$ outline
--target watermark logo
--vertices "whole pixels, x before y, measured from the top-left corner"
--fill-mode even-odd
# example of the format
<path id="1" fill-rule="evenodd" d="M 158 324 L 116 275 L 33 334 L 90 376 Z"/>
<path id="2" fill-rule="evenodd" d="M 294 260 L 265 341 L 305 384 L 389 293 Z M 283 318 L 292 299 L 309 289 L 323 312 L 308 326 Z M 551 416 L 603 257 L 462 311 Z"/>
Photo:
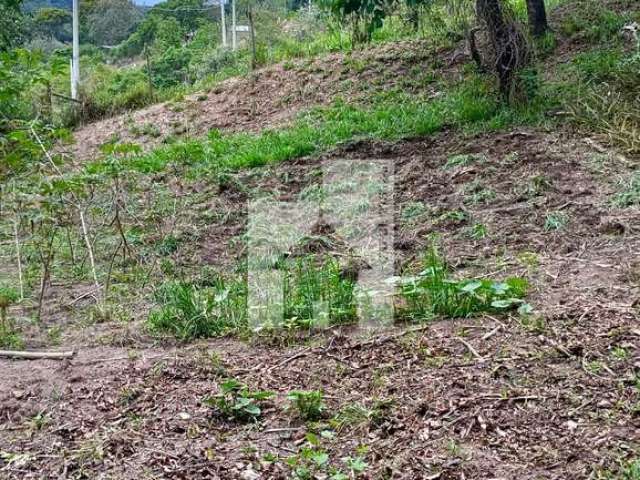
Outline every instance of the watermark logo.
<path id="1" fill-rule="evenodd" d="M 393 223 L 394 174 L 392 161 L 384 160 L 329 160 L 322 163 L 322 182 L 301 192 L 291 201 L 281 201 L 268 196 L 254 200 L 249 205 L 248 234 L 248 315 L 250 327 L 256 330 L 279 327 L 293 312 L 289 312 L 293 297 L 307 299 L 306 320 L 319 327 L 327 326 L 345 311 L 336 312 L 336 304 L 350 303 L 361 326 L 372 327 L 389 324 L 393 321 L 393 299 L 394 287 L 390 280 L 394 274 Z M 315 257 L 313 262 L 300 262 L 304 258 Z M 331 259 L 331 264 L 327 267 L 327 258 Z M 344 285 L 350 285 L 346 294 Z M 292 276 L 292 264 L 296 265 Z"/>

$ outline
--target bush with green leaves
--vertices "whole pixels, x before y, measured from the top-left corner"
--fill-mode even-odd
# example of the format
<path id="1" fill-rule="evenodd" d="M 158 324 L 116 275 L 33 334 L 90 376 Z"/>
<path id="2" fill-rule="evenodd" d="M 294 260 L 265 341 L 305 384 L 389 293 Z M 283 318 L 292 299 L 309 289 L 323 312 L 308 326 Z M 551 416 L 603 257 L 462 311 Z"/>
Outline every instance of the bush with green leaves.
<path id="1" fill-rule="evenodd" d="M 214 396 L 205 398 L 204 403 L 216 409 L 218 413 L 230 420 L 243 422 L 254 421 L 261 415 L 261 411 L 260 404 L 274 395 L 271 391 L 252 391 L 246 385 L 235 379 L 228 379 L 220 385 L 220 393 Z"/>
<path id="2" fill-rule="evenodd" d="M 322 0 L 319 4 L 320 8 L 330 13 L 338 20 L 350 26 L 352 33 L 352 41 L 355 43 L 364 43 L 370 41 L 375 30 L 380 29 L 383 25 L 383 21 L 388 14 L 387 5 L 383 2 L 372 0 Z"/>
<path id="3" fill-rule="evenodd" d="M 141 68 L 118 69 L 107 65 L 96 65 L 87 79 L 84 83 L 81 93 L 84 104 L 83 111 L 86 119 L 93 119 L 115 114 L 123 111 L 141 108 L 151 103 L 156 99 L 154 90 L 150 87 L 147 73 Z"/>
<path id="4" fill-rule="evenodd" d="M 296 409 L 299 415 L 303 420 L 314 421 L 321 419 L 323 416 L 326 408 L 323 399 L 323 392 L 317 391 L 293 391 L 288 393 L 287 397 L 292 407 Z"/>
<path id="5" fill-rule="evenodd" d="M 456 280 L 451 277 L 447 264 L 439 252 L 435 241 L 429 249 L 422 262 L 422 269 L 417 275 L 400 278 L 400 292 L 405 303 L 400 312 L 401 316 L 414 320 L 428 319 L 438 315 L 455 318 L 465 317 L 484 312 L 500 312 L 515 308 L 529 309 L 523 298 L 527 293 L 528 284 L 525 279 L 514 277 L 501 281 L 485 279 L 468 279 Z"/>

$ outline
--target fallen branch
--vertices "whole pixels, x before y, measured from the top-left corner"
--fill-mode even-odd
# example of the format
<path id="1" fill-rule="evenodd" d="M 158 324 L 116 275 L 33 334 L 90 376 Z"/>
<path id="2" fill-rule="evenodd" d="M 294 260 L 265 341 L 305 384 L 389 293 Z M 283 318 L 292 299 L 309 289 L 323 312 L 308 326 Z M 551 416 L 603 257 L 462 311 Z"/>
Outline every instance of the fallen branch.
<path id="1" fill-rule="evenodd" d="M 14 351 L 0 350 L 0 357 L 5 357 L 21 359 L 57 359 L 55 360 L 71 358 L 75 355 L 75 351 L 52 352 L 38 351 Z"/>

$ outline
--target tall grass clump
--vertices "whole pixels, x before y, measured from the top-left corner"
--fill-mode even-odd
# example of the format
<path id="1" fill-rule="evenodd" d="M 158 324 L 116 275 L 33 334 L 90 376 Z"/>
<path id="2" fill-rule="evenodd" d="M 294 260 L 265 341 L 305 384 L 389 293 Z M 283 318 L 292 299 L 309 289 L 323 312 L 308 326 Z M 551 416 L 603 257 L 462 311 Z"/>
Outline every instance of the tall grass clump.
<path id="1" fill-rule="evenodd" d="M 284 311 L 285 319 L 299 326 L 307 327 L 332 325 L 351 322 L 357 318 L 356 304 L 354 295 L 355 281 L 345 276 L 339 263 L 333 259 L 319 260 L 313 257 L 304 257 L 291 262 L 284 269 Z"/>
<path id="2" fill-rule="evenodd" d="M 527 291 L 527 283 L 525 279 L 513 277 L 501 282 L 485 279 L 465 279 L 457 280 L 452 277 L 447 265 L 434 241 L 422 260 L 422 270 L 414 276 L 402 277 L 400 291 L 401 296 L 404 301 L 400 313 L 402 317 L 414 320 L 422 320 L 440 316 L 455 318 L 460 317 L 467 317 L 478 313 L 502 311 L 526 305 L 523 299 Z"/>
<path id="3" fill-rule="evenodd" d="M 147 321 L 150 330 L 155 333 L 171 335 L 183 341 L 217 336 L 245 330 L 249 327 L 248 316 L 248 293 L 245 275 L 232 279 L 225 279 L 216 275 L 212 280 L 204 283 L 168 282 L 160 286 L 154 294 L 157 306 L 150 314 Z M 283 319 L 276 324 L 261 325 L 260 328 L 312 328 L 350 322 L 356 318 L 356 303 L 354 297 L 355 281 L 345 277 L 338 262 L 333 259 L 320 260 L 312 257 L 302 257 L 294 260 L 284 261 L 278 266 L 282 273 L 283 303 L 282 307 Z"/>
<path id="4" fill-rule="evenodd" d="M 219 278 L 210 286 L 200 286 L 195 284 L 182 282 L 169 282 L 160 286 L 155 293 L 155 300 L 160 306 L 152 311 L 148 319 L 148 324 L 152 332 L 170 334 L 181 340 L 187 340 L 217 336 L 241 328 L 246 325 L 246 285 L 244 281 L 226 280 Z"/>

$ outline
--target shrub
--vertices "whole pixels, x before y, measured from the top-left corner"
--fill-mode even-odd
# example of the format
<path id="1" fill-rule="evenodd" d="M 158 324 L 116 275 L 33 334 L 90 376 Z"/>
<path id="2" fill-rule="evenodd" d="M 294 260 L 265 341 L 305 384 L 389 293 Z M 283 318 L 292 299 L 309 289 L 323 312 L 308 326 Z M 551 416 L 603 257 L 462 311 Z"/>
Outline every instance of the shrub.
<path id="1" fill-rule="evenodd" d="M 117 69 L 100 64 L 93 72 L 81 93 L 84 104 L 84 116 L 88 119 L 94 119 L 128 110 L 138 109 L 150 104 L 156 99 L 150 88 L 146 72 L 141 68 Z"/>

